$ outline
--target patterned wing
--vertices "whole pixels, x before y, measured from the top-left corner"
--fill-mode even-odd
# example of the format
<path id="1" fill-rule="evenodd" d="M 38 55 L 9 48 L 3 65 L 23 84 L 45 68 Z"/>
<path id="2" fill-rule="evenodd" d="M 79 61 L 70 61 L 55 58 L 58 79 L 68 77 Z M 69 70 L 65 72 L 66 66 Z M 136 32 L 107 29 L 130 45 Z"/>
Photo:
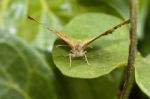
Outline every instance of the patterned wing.
<path id="1" fill-rule="evenodd" d="M 122 22 L 111 28 L 97 36 L 90 39 L 84 41 L 83 44 L 83 48 L 86 48 L 89 44 L 98 39 L 106 35 L 111 34 L 117 29 L 122 26 L 126 24 L 129 24 L 130 23 L 130 19 L 126 20 Z"/>
<path id="2" fill-rule="evenodd" d="M 28 16 L 28 20 L 29 19 L 39 24 L 50 31 L 55 34 L 63 40 L 72 47 L 73 47 L 73 44 L 75 40 L 72 38 L 61 32 L 56 31 L 55 29 L 50 28 L 46 25 L 41 23 L 35 19 L 30 16 Z"/>

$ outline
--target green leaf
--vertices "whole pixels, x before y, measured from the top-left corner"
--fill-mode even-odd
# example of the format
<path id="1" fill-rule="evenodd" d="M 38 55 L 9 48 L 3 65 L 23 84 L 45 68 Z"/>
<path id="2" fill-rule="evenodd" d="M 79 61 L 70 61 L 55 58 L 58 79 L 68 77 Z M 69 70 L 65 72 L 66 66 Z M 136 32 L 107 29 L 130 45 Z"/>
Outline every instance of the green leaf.
<path id="1" fill-rule="evenodd" d="M 135 74 L 136 82 L 142 91 L 148 95 L 150 98 L 150 54 L 148 57 L 144 58 L 140 58 L 136 60 L 135 67 Z"/>
<path id="2" fill-rule="evenodd" d="M 5 35 L 8 33 L 0 33 L 0 99 L 45 99 L 49 99 L 51 96 L 51 99 L 57 99 L 54 87 L 54 80 L 53 78 L 54 76 L 51 70 L 48 66 L 46 62 L 42 59 L 41 55 L 40 55 L 33 49 L 26 45 L 26 43 L 11 35 Z"/>
<path id="3" fill-rule="evenodd" d="M 63 74 L 71 77 L 88 78 L 93 78 L 101 76 L 109 73 L 114 69 L 120 66 L 125 64 L 127 60 L 128 50 L 128 28 L 124 26 L 117 30 L 111 35 L 106 36 L 99 39 L 92 43 L 93 48 L 89 49 L 87 49 L 87 57 L 89 61 L 90 65 L 87 65 L 84 58 L 80 58 L 72 59 L 72 66 L 70 69 L 69 64 L 69 57 L 67 56 L 69 53 L 70 48 L 58 47 L 54 46 L 54 48 L 52 52 L 54 63 Z M 63 32 L 72 37 L 76 39 L 81 39 L 81 40 L 89 38 L 96 36 L 105 31 L 113 26 L 118 24 L 118 23 L 122 22 L 122 20 L 110 15 L 99 13 L 88 13 L 79 16 L 75 18 L 69 23 L 64 27 Z M 64 45 L 63 41 L 61 40 L 57 40 L 54 45 Z"/>

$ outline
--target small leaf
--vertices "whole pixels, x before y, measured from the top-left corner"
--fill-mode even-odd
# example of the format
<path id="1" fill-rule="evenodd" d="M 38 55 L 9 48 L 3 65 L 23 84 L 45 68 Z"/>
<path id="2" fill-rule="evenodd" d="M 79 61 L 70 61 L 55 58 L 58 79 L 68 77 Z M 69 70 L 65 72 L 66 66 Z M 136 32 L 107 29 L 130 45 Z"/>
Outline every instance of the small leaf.
<path id="1" fill-rule="evenodd" d="M 135 67 L 135 74 L 136 82 L 142 91 L 148 95 L 150 98 L 150 54 L 149 56 L 144 59 L 145 58 L 140 58 L 136 60 Z"/>
<path id="2" fill-rule="evenodd" d="M 54 84 L 53 80 L 53 76 L 54 76 L 51 70 L 48 66 L 47 64 L 35 50 L 26 45 L 27 44 L 23 42 L 17 38 L 12 36 L 13 35 L 5 35 L 8 33 L 4 33 L 6 34 L 0 33 L 0 99 L 45 99 L 49 99 L 51 96 L 51 99 L 56 99 L 55 89 L 54 88 L 53 84 Z"/>
<path id="3" fill-rule="evenodd" d="M 111 35 L 106 36 L 99 39 L 92 43 L 93 48 L 89 49 L 87 49 L 87 55 L 90 65 L 87 65 L 84 58 L 78 58 L 72 59 L 72 66 L 70 69 L 69 64 L 69 59 L 68 55 L 70 49 L 62 47 L 57 47 L 55 46 L 52 52 L 54 62 L 60 71 L 65 75 L 73 77 L 86 78 L 93 78 L 101 76 L 107 74 L 113 70 L 114 69 L 126 63 L 127 59 L 128 51 L 128 29 L 125 25 L 117 30 Z M 115 25 L 119 24 L 122 20 L 110 15 L 99 13 L 87 13 L 89 14 L 84 14 L 75 18 L 68 24 L 64 27 L 63 32 L 72 37 L 76 39 L 81 39 L 81 40 L 90 38 L 96 36 L 110 28 Z M 61 40 L 57 40 L 54 45 L 64 45 L 63 41 Z"/>

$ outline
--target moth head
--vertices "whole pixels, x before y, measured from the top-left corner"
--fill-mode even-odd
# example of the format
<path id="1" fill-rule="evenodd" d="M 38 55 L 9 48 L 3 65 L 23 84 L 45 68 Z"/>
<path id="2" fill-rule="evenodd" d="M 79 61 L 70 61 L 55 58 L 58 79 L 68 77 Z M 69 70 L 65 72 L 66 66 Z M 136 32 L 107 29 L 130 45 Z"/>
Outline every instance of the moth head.
<path id="1" fill-rule="evenodd" d="M 73 57 L 81 57 L 85 55 L 86 51 L 85 51 L 81 42 L 77 42 L 79 43 L 74 44 L 74 47 L 72 47 L 71 52 L 73 55 Z"/>

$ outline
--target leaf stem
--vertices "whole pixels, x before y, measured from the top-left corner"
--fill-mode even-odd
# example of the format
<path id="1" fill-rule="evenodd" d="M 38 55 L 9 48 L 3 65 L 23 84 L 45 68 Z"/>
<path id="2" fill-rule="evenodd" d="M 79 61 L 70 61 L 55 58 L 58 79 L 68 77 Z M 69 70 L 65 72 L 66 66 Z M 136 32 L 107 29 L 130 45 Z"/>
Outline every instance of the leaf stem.
<path id="1" fill-rule="evenodd" d="M 129 51 L 128 62 L 128 66 L 126 72 L 124 85 L 120 95 L 119 99 L 128 99 L 130 93 L 134 82 L 134 77 L 135 77 L 134 73 L 134 69 L 135 55 L 136 51 L 137 39 L 136 30 L 137 32 L 137 4 L 138 0 L 130 0 L 130 17 L 131 21 L 130 28 L 130 42 Z"/>

